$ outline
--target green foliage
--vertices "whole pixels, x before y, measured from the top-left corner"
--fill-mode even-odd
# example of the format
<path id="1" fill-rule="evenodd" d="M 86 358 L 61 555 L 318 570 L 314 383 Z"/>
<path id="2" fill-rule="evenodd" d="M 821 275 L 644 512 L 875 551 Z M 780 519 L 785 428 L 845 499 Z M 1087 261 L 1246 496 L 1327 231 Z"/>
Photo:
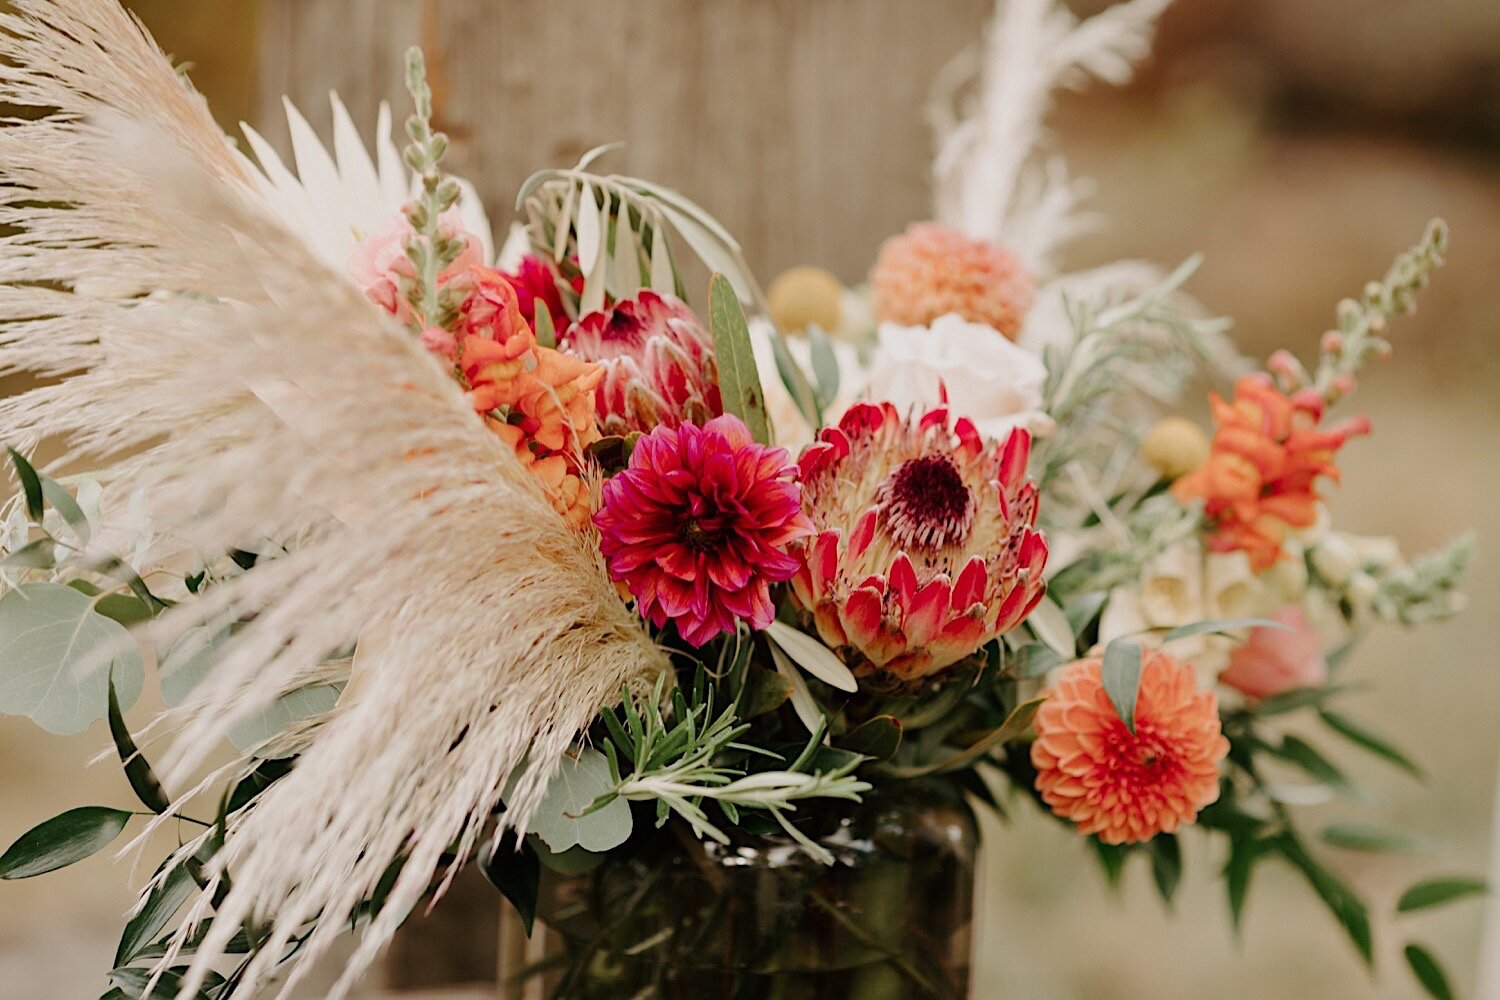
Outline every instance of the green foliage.
<path id="1" fill-rule="evenodd" d="M 1117 639 L 1106 647 L 1102 668 L 1103 686 L 1110 701 L 1129 731 L 1134 734 L 1135 711 L 1138 697 L 1142 664 L 1141 648 L 1135 643 Z"/>
<path id="2" fill-rule="evenodd" d="M 61 814 L 39 825 L 21 836 L 0 858 L 0 879 L 12 880 L 33 877 L 66 867 L 90 857 L 114 841 L 123 830 L 131 815 L 126 811 L 103 807 L 81 807 Z"/>
<path id="3" fill-rule="evenodd" d="M 1485 880 L 1457 877 L 1427 880 L 1416 884 L 1405 891 L 1399 899 L 1397 905 L 1398 912 L 1405 913 L 1429 908 L 1488 893 L 1489 888 Z"/>
<path id="4" fill-rule="evenodd" d="M 724 276 L 716 273 L 711 278 L 709 292 L 709 324 L 714 343 L 720 390 L 725 412 L 737 416 L 744 421 L 756 441 L 763 444 L 769 443 L 770 437 L 765 405 L 765 399 L 743 311 L 732 287 Z"/>
<path id="5" fill-rule="evenodd" d="M 164 929 L 179 909 L 197 890 L 197 885 L 185 866 L 176 866 L 148 894 L 142 906 L 126 925 L 117 949 L 113 965 L 119 968 L 141 959 L 142 955 Z"/>
<path id="6" fill-rule="evenodd" d="M 1372 932 L 1367 907 L 1352 890 L 1308 853 L 1296 835 L 1288 831 L 1276 839 L 1274 847 L 1307 881 L 1337 921 L 1344 929 L 1363 960 L 1368 964 L 1373 962 Z"/>
<path id="7" fill-rule="evenodd" d="M 0 598 L 0 662 L 7 666 L 0 674 L 0 712 L 27 716 L 43 728 L 60 736 L 81 732 L 108 713 L 110 677 L 113 676 L 122 707 L 129 707 L 139 695 L 144 681 L 144 661 L 125 627 L 96 611 L 97 600 L 71 587 L 50 583 L 25 583 Z"/>
<path id="8" fill-rule="evenodd" d="M 490 849 L 480 852 L 479 866 L 486 879 L 511 902 L 523 922 L 527 935 L 531 934 L 537 909 L 541 866 L 536 850 L 524 841 L 518 842 L 512 833 L 506 832 Z"/>
<path id="9" fill-rule="evenodd" d="M 1434 1000 L 1452 1000 L 1454 995 L 1442 967 L 1435 957 L 1424 947 L 1415 943 L 1407 943 L 1403 952 L 1408 966 L 1419 983 Z"/>
<path id="10" fill-rule="evenodd" d="M 111 677 L 108 692 L 108 719 L 110 732 L 129 783 L 140 801 L 155 813 L 164 814 L 170 807 L 170 801 L 146 759 L 142 756 L 125 724 Z"/>
<path id="11" fill-rule="evenodd" d="M 1419 778 L 1423 776 L 1420 768 L 1405 755 L 1389 743 L 1372 733 L 1368 729 L 1342 714 L 1328 709 L 1319 709 L 1319 716 L 1327 726 L 1362 748 Z"/>

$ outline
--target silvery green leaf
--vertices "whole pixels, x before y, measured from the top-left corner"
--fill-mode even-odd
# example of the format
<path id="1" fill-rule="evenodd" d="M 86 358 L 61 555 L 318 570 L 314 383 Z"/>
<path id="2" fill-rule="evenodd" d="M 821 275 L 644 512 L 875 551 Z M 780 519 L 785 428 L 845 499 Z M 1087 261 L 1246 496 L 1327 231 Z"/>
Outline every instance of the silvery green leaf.
<path id="1" fill-rule="evenodd" d="M 640 266 L 636 235 L 631 225 L 628 210 L 622 205 L 614 226 L 614 246 L 610 262 L 609 285 L 617 299 L 632 298 L 640 289 Z"/>
<path id="2" fill-rule="evenodd" d="M 813 697 L 801 672 L 797 670 L 778 644 L 772 642 L 770 649 L 777 672 L 791 687 L 790 700 L 797 715 L 810 732 L 821 732 L 826 725 L 821 708 Z"/>
<path id="3" fill-rule="evenodd" d="M 1134 733 L 1136 704 L 1138 699 L 1142 664 L 1142 653 L 1140 647 L 1134 643 L 1122 640 L 1115 640 L 1106 647 L 1102 667 L 1102 682 L 1109 700 L 1130 732 Z"/>
<path id="4" fill-rule="evenodd" d="M 93 599 L 73 588 L 49 583 L 24 584 L 0 599 L 0 712 L 27 716 L 43 728 L 60 736 L 78 733 L 107 715 L 109 680 L 112 670 L 121 709 L 129 709 L 141 692 L 145 666 L 135 643 L 123 626 L 96 612 Z"/>
<path id="5" fill-rule="evenodd" d="M 56 481 L 46 477 L 41 477 L 41 486 L 44 498 L 61 517 L 82 547 L 86 548 L 91 538 L 92 530 L 87 516 L 72 494 Z"/>
<path id="6" fill-rule="evenodd" d="M 229 734 L 230 742 L 242 751 L 255 750 L 257 755 L 266 759 L 278 759 L 293 754 L 294 750 L 260 746 L 286 730 L 294 724 L 330 711 L 337 703 L 342 690 L 338 685 L 324 684 L 310 686 L 289 692 L 262 711 L 233 727 Z"/>
<path id="7" fill-rule="evenodd" d="M 738 298 L 743 302 L 755 301 L 754 289 L 737 254 L 701 222 L 668 204 L 662 202 L 658 207 L 685 241 L 712 272 L 723 274 L 733 287 Z"/>
<path id="8" fill-rule="evenodd" d="M 828 335 L 819 327 L 814 326 L 807 330 L 812 370 L 816 380 L 816 396 L 820 410 L 825 410 L 834 402 L 840 386 L 841 375 L 837 358 Z"/>
<path id="9" fill-rule="evenodd" d="M 603 754 L 591 748 L 584 748 L 564 756 L 531 820 L 529 831 L 540 837 L 553 852 L 561 853 L 577 846 L 592 852 L 601 853 L 617 847 L 629 837 L 632 827 L 632 816 L 627 801 L 618 798 L 599 809 L 590 812 L 590 807 L 598 798 L 611 792 L 614 788 L 607 761 Z"/>
<path id="10" fill-rule="evenodd" d="M 552 255 L 555 262 L 561 262 L 565 256 L 568 243 L 568 237 L 572 229 L 573 207 L 579 191 L 573 183 L 568 183 L 557 212 L 552 219 L 554 230 L 554 241 L 552 249 Z"/>
<path id="11" fill-rule="evenodd" d="M 603 236 L 601 224 L 601 212 L 595 200 L 595 194 L 592 185 L 585 181 L 581 185 L 579 198 L 575 215 L 575 226 L 579 266 L 584 275 L 591 275 L 598 261 L 602 248 Z"/>
<path id="12" fill-rule="evenodd" d="M 1076 640 L 1066 616 L 1058 605 L 1048 596 L 1044 596 L 1026 620 L 1032 631 L 1040 640 L 1066 661 L 1070 661 L 1076 658 Z"/>
<path id="13" fill-rule="evenodd" d="M 235 726 L 229 733 L 230 741 L 239 749 L 249 751 L 272 739 L 293 724 L 331 710 L 338 701 L 342 688 L 329 684 L 320 684 L 289 692 L 266 708 Z M 198 627 L 184 632 L 168 651 L 162 663 L 161 687 L 164 702 L 173 708 L 183 704 L 192 692 L 208 675 L 228 635 L 227 631 Z M 281 751 L 269 750 L 260 755 L 274 760 Z"/>
<path id="14" fill-rule="evenodd" d="M 710 279 L 709 300 L 709 326 L 715 349 L 715 356 L 724 411 L 743 420 L 755 441 L 766 445 L 770 439 L 764 394 L 743 310 L 730 284 L 724 275 L 716 273 Z"/>
<path id="15" fill-rule="evenodd" d="M 837 689 L 852 693 L 858 690 L 858 684 L 854 675 L 837 655 L 819 640 L 785 623 L 773 621 L 766 631 L 771 640 L 787 653 L 789 657 L 805 670 L 822 681 Z"/>
<path id="16" fill-rule="evenodd" d="M 650 279 L 652 290 L 666 294 L 674 293 L 675 288 L 675 275 L 671 260 L 667 232 L 664 226 L 656 225 L 653 230 L 650 267 Z"/>

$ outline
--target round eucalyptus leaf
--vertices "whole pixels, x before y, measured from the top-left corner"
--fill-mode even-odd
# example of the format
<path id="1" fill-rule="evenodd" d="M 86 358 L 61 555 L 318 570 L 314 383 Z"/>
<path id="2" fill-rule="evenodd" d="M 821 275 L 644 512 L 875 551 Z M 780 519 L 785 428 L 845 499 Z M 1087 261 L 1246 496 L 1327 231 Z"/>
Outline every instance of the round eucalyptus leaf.
<path id="1" fill-rule="evenodd" d="M 122 711 L 133 705 L 143 687 L 144 663 L 134 640 L 122 625 L 96 612 L 94 599 L 74 588 L 48 583 L 24 584 L 0 599 L 0 712 L 27 716 L 47 731 L 64 736 L 85 731 L 91 723 L 106 717 L 111 673 Z"/>
<path id="2" fill-rule="evenodd" d="M 613 788 L 607 760 L 600 751 L 585 747 L 576 755 L 565 755 L 531 821 L 530 832 L 540 837 L 553 852 L 560 854 L 576 846 L 592 852 L 605 852 L 621 844 L 629 837 L 632 827 L 632 816 L 627 801 L 618 798 L 602 808 L 584 815 L 594 801 Z"/>

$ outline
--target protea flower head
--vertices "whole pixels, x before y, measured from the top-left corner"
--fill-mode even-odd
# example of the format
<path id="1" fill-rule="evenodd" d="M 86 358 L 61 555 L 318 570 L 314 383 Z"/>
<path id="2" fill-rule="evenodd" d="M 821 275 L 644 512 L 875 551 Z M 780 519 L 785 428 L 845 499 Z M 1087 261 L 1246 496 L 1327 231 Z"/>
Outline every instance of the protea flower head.
<path id="1" fill-rule="evenodd" d="M 657 426 L 674 428 L 684 424 L 702 425 L 723 413 L 712 340 L 694 313 L 678 298 L 647 290 L 604 311 L 593 312 L 571 325 L 558 343 L 562 350 L 604 366 L 605 376 L 596 396 L 597 418 L 605 435 L 623 435 L 633 432 L 647 433 Z"/>
<path id="2" fill-rule="evenodd" d="M 905 417 L 889 403 L 855 405 L 800 456 L 805 505 L 817 534 L 794 548 L 803 563 L 791 583 L 796 601 L 813 615 L 819 635 L 860 673 L 882 671 L 901 681 L 913 681 L 949 667 L 1026 618 L 1042 596 L 1047 543 L 1035 529 L 1037 490 L 1025 477 L 1031 435 L 1016 428 L 1003 443 L 986 442 L 966 417 L 951 425 L 946 407 Z"/>

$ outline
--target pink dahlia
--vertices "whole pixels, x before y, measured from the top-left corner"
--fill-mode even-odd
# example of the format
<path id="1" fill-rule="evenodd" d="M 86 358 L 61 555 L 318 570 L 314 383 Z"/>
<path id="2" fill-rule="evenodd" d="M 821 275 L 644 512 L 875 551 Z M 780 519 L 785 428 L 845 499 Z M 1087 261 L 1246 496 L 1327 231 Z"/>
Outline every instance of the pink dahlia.
<path id="1" fill-rule="evenodd" d="M 643 615 L 660 628 L 671 619 L 687 642 L 698 647 L 744 620 L 754 629 L 765 629 L 774 617 L 769 585 L 788 580 L 799 567 L 786 546 L 810 533 L 812 527 L 802 509 L 797 470 L 786 450 L 755 444 L 745 424 L 733 415 L 721 415 L 702 426 L 658 427 L 637 442 L 627 468 L 604 483 L 601 508 L 594 518 L 612 578 L 625 583 Z"/>
<path id="2" fill-rule="evenodd" d="M 813 615 L 819 635 L 861 674 L 880 670 L 902 681 L 913 681 L 951 666 L 1024 619 L 1041 599 L 1047 545 L 1035 528 L 1037 489 L 1025 476 L 1031 436 L 1016 428 L 1003 444 L 987 444 L 966 417 L 951 425 L 946 407 L 904 419 L 890 402 L 853 405 L 836 427 L 826 428 L 800 459 L 805 504 L 817 535 L 793 548 L 803 562 L 792 582 L 795 600 Z"/>
<path id="3" fill-rule="evenodd" d="M 884 241 L 870 278 L 878 320 L 905 326 L 927 326 L 941 316 L 953 312 L 968 322 L 986 324 L 1014 341 L 1036 296 L 1034 279 L 1010 250 L 938 224 L 929 222 L 913 224 L 904 233 Z"/>
<path id="4" fill-rule="evenodd" d="M 658 426 L 675 427 L 685 424 L 704 424 L 723 412 L 712 340 L 694 313 L 677 298 L 647 290 L 632 299 L 621 301 L 608 310 L 591 313 L 572 325 L 560 338 L 559 348 L 605 367 L 605 375 L 596 398 L 598 422 L 606 436 L 649 431 Z"/>

